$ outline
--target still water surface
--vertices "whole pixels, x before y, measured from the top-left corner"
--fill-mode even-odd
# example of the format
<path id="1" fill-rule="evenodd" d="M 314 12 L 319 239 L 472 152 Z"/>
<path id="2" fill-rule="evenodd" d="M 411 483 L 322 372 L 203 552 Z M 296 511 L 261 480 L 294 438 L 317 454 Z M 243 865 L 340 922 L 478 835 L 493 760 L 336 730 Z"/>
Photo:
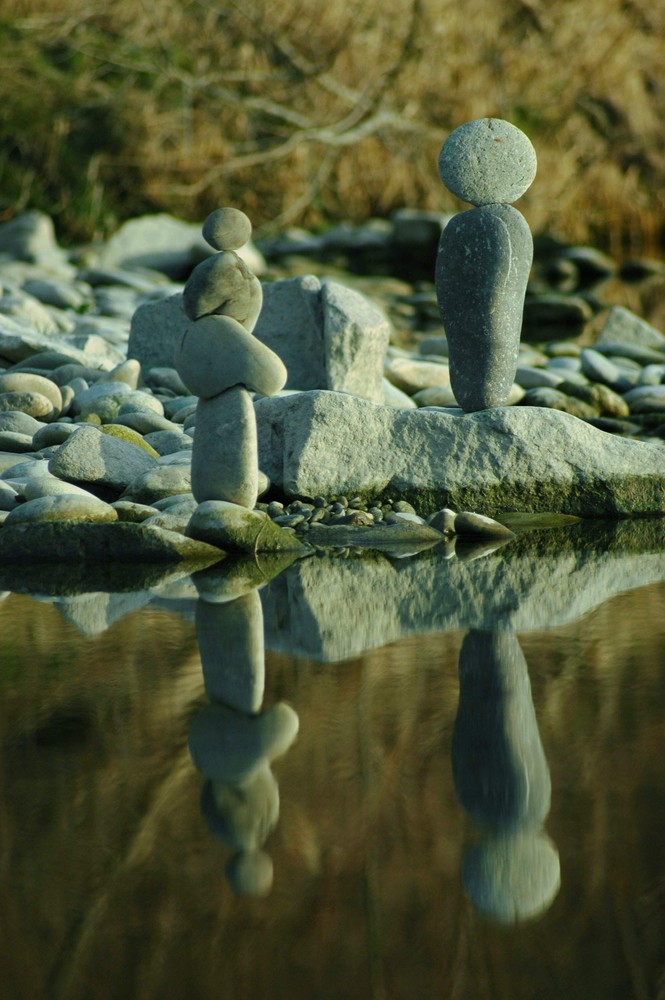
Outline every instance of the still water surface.
<path id="1" fill-rule="evenodd" d="M 138 610 L 129 594 L 47 599 L 9 592 L 0 605 L 2 752 L 0 767 L 0 997 L 4 1000 L 262 998 L 508 998 L 512 1000 L 665 998 L 665 547 L 602 545 L 583 560 L 573 544 L 563 553 L 511 553 L 511 546 L 472 562 L 428 556 L 399 560 L 308 560 L 236 602 L 202 604 L 190 580 L 180 581 Z M 258 735 L 246 727 L 248 703 L 268 722 Z"/>

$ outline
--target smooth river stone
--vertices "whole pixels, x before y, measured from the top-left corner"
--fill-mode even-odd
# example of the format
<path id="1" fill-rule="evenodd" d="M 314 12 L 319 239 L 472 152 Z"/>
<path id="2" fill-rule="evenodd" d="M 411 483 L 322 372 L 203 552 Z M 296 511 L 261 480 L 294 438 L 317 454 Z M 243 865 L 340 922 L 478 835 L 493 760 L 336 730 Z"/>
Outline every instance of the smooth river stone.
<path id="1" fill-rule="evenodd" d="M 7 526 L 25 523 L 60 521 L 93 522 L 111 522 L 117 520 L 117 512 L 109 505 L 91 495 L 82 496 L 77 494 L 62 494 L 43 496 L 28 501 L 10 511 L 5 521 Z"/>
<path id="2" fill-rule="evenodd" d="M 20 491 L 25 500 L 28 501 L 47 496 L 74 495 L 96 499 L 90 492 L 70 483 L 66 482 L 51 474 L 46 475 L 40 474 L 27 479 Z"/>
<path id="3" fill-rule="evenodd" d="M 216 250 L 237 250 L 250 240 L 252 232 L 252 223 L 246 214 L 240 210 L 232 207 L 225 207 L 216 210 L 209 214 L 202 227 L 202 234 L 207 243 Z"/>
<path id="4" fill-rule="evenodd" d="M 258 497 L 258 452 L 256 426 L 253 403 L 249 393 L 241 386 L 234 386 L 211 399 L 201 399 L 197 405 L 196 428 L 192 451 L 191 480 L 193 494 L 198 503 L 208 500 L 223 500 L 252 509 Z"/>
<path id="5" fill-rule="evenodd" d="M 59 448 L 49 462 L 49 469 L 52 474 L 67 481 L 104 487 L 120 492 L 143 473 L 154 469 L 157 461 L 143 449 L 91 426 L 81 425 Z"/>
<path id="6" fill-rule="evenodd" d="M 0 393 L 0 413 L 17 410 L 45 422 L 54 418 L 60 412 L 55 410 L 52 401 L 42 393 L 30 391 L 8 391 Z"/>
<path id="7" fill-rule="evenodd" d="M 455 129 L 443 144 L 438 161 L 439 174 L 445 186 L 460 199 L 477 206 L 495 203 L 510 203 L 518 199 L 530 186 L 536 174 L 537 162 L 535 149 L 526 134 L 503 119 L 484 118 L 468 122 Z"/>
<path id="8" fill-rule="evenodd" d="M 190 391 L 205 400 L 215 396 L 236 385 L 241 385 L 264 396 L 273 396 L 285 386 L 288 372 L 278 355 L 245 330 L 239 323 L 229 317 L 209 316 L 189 325 L 181 341 L 176 360 L 176 368 Z"/>
<path id="9" fill-rule="evenodd" d="M 62 397 L 60 389 L 55 383 L 48 378 L 37 375 L 19 372 L 8 372 L 0 376 L 0 392 L 29 392 L 38 393 L 50 400 L 54 410 L 62 411 Z"/>
<path id="10" fill-rule="evenodd" d="M 193 270 L 183 290 L 183 308 L 192 321 L 211 314 L 226 315 L 235 319 L 251 332 L 255 325 L 262 307 L 263 296 L 261 283 L 253 274 L 242 259 L 232 251 L 223 251 L 204 260 Z"/>
<path id="11" fill-rule="evenodd" d="M 490 205 L 458 214 L 449 223 L 442 235 L 436 262 L 436 289 L 442 321 L 448 338 L 451 385 L 459 405 L 468 412 L 504 405 L 514 380 L 517 366 L 525 293 L 533 255 L 533 241 L 529 227 L 522 215 L 510 205 Z"/>

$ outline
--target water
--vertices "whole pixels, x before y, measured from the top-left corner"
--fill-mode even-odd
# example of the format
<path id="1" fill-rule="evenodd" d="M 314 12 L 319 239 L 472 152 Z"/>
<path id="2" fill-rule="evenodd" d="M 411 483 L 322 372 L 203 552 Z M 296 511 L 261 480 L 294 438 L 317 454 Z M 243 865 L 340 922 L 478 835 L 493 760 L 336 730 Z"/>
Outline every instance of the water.
<path id="1" fill-rule="evenodd" d="M 482 556 L 310 560 L 293 566 L 239 602 L 208 605 L 195 621 L 197 592 L 188 579 L 137 596 L 74 596 L 47 599 L 11 592 L 0 605 L 2 756 L 0 764 L 0 997 L 15 1000 L 238 998 L 573 998 L 665 998 L 665 682 L 665 551 L 662 522 L 638 522 L 585 533 L 550 533 Z M 256 763 L 256 745 L 239 722 L 237 742 L 219 755 L 218 728 L 199 736 L 205 712 L 225 712 L 227 731 L 243 716 L 218 706 L 223 693 L 230 702 L 251 699 L 268 714 L 287 701 L 300 728 L 286 733 L 275 759 Z M 217 806 L 251 850 L 237 851 L 214 835 L 201 810 L 204 778 L 191 761 L 189 739 L 202 766 L 217 768 Z"/>

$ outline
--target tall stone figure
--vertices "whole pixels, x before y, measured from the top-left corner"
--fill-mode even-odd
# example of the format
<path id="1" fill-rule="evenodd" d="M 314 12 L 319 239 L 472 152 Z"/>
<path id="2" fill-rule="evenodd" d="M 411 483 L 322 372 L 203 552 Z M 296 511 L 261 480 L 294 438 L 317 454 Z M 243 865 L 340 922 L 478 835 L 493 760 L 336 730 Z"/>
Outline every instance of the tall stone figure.
<path id="1" fill-rule="evenodd" d="M 486 118 L 468 122 L 455 129 L 443 144 L 439 158 L 439 172 L 444 185 L 459 198 L 476 206 L 453 217 L 442 232 L 436 263 L 436 289 L 440 313 L 448 339 L 451 386 L 459 404 L 467 413 L 505 404 L 515 376 L 526 286 L 533 257 L 533 240 L 526 219 L 510 204 L 526 192 L 536 173 L 536 153 L 526 134 L 508 122 L 500 119 Z"/>

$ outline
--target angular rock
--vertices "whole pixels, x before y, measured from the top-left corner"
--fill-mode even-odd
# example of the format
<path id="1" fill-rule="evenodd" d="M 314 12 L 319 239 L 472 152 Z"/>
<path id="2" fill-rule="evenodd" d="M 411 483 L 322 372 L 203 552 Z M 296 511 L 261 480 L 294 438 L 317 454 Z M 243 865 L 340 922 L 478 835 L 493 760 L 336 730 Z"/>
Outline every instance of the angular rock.
<path id="1" fill-rule="evenodd" d="M 135 312 L 132 317 L 127 348 L 127 357 L 136 359 L 144 372 L 154 367 L 174 367 L 176 351 L 180 341 L 190 321 L 184 311 L 182 294 L 178 293 L 163 299 L 144 303 Z M 0 354 L 3 346 L 0 341 Z"/>
<path id="2" fill-rule="evenodd" d="M 94 427 L 82 426 L 61 445 L 57 453 L 49 462 L 50 473 L 62 479 L 78 484 L 104 488 L 119 493 L 126 489 L 130 483 L 142 474 L 155 468 L 156 460 L 143 449 L 110 435 L 104 434 Z"/>
<path id="3" fill-rule="evenodd" d="M 327 388 L 352 393 L 380 402 L 383 398 L 382 367 L 390 332 L 390 324 L 383 314 L 360 294 L 332 281 L 321 281 L 311 275 L 264 284 L 263 307 L 254 331 L 255 335 L 281 358 L 288 371 L 287 389 Z"/>
<path id="4" fill-rule="evenodd" d="M 442 321 L 448 338 L 451 385 L 459 403 L 466 412 L 504 405 L 514 380 L 517 363 L 525 294 L 533 253 L 533 241 L 527 223 L 517 210 L 507 205 L 488 205 L 455 215 L 444 231 L 439 247 L 436 264 L 436 287 Z"/>
<path id="5" fill-rule="evenodd" d="M 320 391 L 259 400 L 256 404 L 260 465 L 276 487 L 288 496 L 311 497 L 339 494 L 369 498 L 398 494 L 423 514 L 444 507 L 482 511 L 492 516 L 502 511 L 555 511 L 592 517 L 665 511 L 665 450 L 661 446 L 614 438 L 564 413 L 542 408 L 510 407 L 459 416 L 423 409 L 401 411 L 379 406 L 348 395 Z"/>
<path id="6" fill-rule="evenodd" d="M 610 310 L 604 325 L 596 341 L 596 347 L 609 343 L 619 343 L 628 344 L 665 351 L 665 335 L 660 331 L 636 315 L 627 308 L 620 306 L 614 306 Z"/>
<path id="7" fill-rule="evenodd" d="M 203 399 L 209 399 L 240 383 L 250 390 L 270 397 L 283 388 L 287 380 L 287 372 L 279 357 L 233 318 L 219 315 L 205 317 L 189 324 L 183 335 L 175 360 L 176 369 L 189 391 Z"/>

